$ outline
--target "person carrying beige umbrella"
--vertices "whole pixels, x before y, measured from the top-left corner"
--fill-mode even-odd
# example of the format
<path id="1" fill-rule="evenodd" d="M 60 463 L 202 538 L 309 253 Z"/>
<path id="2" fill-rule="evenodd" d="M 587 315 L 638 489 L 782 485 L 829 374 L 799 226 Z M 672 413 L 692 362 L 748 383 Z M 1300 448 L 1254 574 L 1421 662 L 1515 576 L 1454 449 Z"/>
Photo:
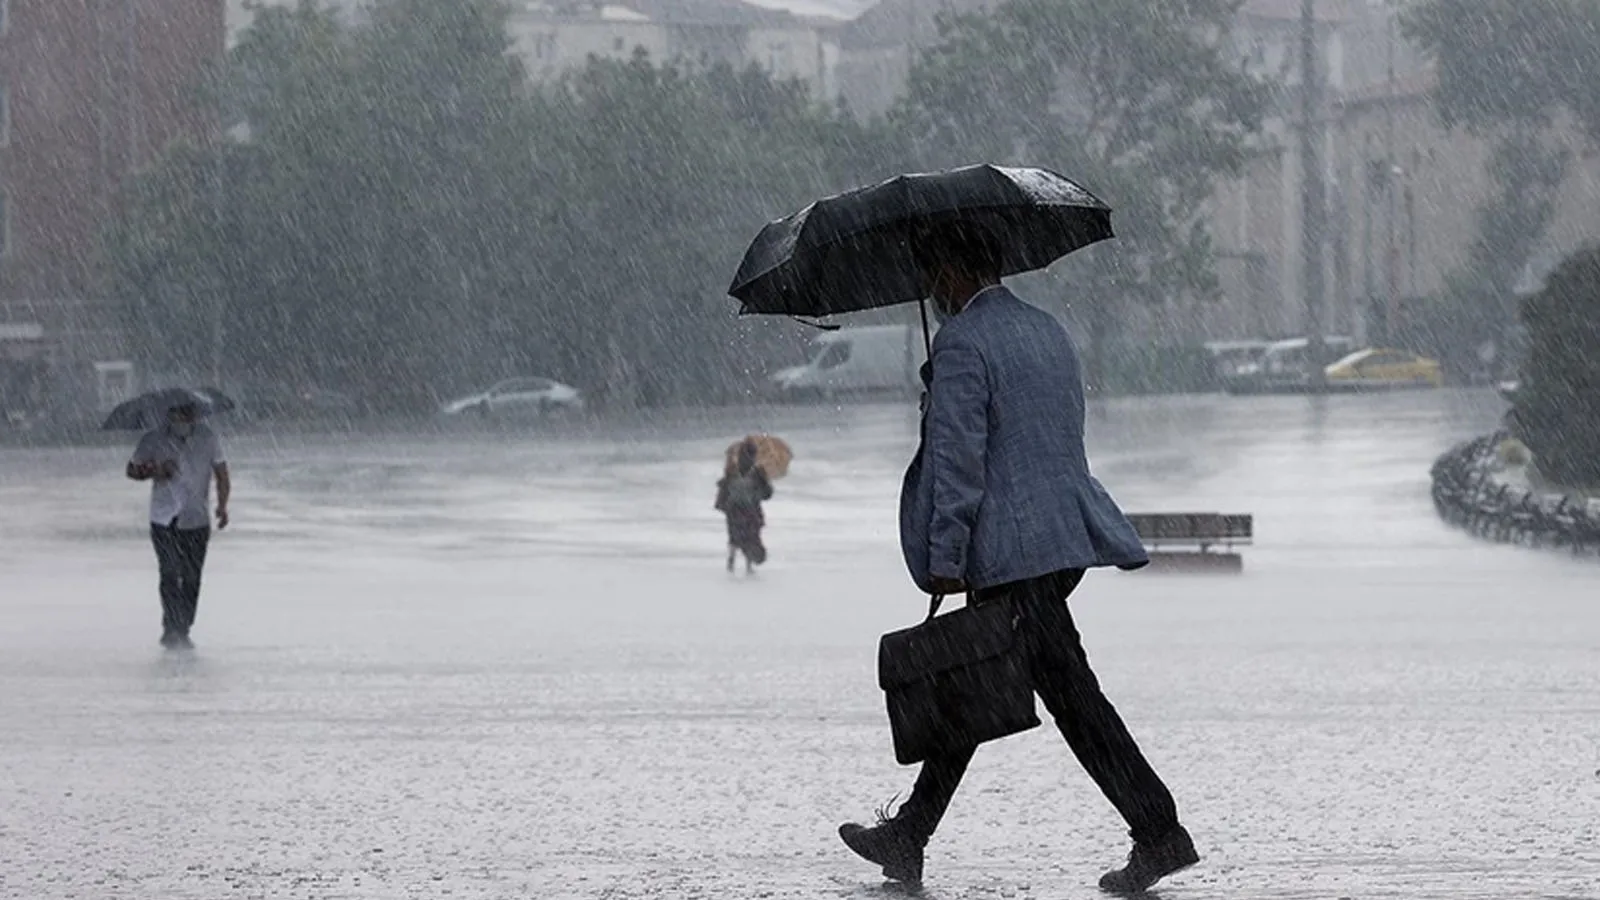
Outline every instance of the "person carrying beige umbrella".
<path id="1" fill-rule="evenodd" d="M 768 556 L 761 535 L 765 522 L 761 504 L 773 496 L 772 480 L 786 474 L 793 454 L 784 442 L 768 435 L 752 435 L 729 446 L 726 456 L 724 477 L 718 481 L 715 506 L 726 518 L 728 533 L 727 570 L 734 571 L 738 557 L 743 554 L 747 573 L 753 573 L 756 566 L 763 564 Z"/>

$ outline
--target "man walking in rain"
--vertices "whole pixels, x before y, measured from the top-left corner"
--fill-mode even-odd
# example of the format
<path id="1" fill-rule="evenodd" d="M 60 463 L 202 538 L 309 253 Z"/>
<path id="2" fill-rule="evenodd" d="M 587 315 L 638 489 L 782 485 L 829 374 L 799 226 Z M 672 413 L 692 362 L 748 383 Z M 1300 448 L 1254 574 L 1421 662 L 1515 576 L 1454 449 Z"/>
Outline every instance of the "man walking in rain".
<path id="1" fill-rule="evenodd" d="M 915 582 L 933 595 L 968 593 L 970 603 L 1011 602 L 1032 683 L 1074 754 L 1129 826 L 1133 846 L 1125 867 L 1105 873 L 1099 885 L 1108 892 L 1133 895 L 1199 860 L 1189 835 L 1179 822 L 1173 799 L 1098 686 L 1066 601 L 1090 568 L 1112 566 L 1129 569 L 1147 564 L 1147 554 L 1128 520 L 1088 470 L 1084 441 L 1085 404 L 1078 358 L 1068 334 L 1050 315 L 1021 301 L 1000 283 L 1000 247 L 990 234 L 975 226 L 949 223 L 922 234 L 912 250 L 942 326 L 933 343 L 921 463 L 902 486 L 901 542 Z M 911 795 L 892 818 L 881 814 L 875 827 L 845 824 L 839 831 L 847 846 L 895 880 L 920 883 L 926 847 L 971 760 L 975 747 L 925 761 Z"/>
<path id="2" fill-rule="evenodd" d="M 129 479 L 152 482 L 150 511 L 151 535 L 159 567 L 159 586 L 163 612 L 161 645 L 169 649 L 187 649 L 193 646 L 189 636 L 197 611 L 202 573 L 211 531 L 209 501 L 211 481 L 214 475 L 217 483 L 216 523 L 219 530 L 227 527 L 231 482 L 218 435 L 198 420 L 198 409 L 191 404 L 170 408 L 166 422 L 142 436 L 126 468 Z"/>

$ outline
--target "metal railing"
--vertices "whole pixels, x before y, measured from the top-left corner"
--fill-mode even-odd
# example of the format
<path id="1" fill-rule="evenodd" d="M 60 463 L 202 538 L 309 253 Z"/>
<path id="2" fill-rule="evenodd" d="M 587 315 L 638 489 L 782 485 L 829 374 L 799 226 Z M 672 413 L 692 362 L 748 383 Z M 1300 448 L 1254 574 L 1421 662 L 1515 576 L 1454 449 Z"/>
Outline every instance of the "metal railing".
<path id="1" fill-rule="evenodd" d="M 1578 554 L 1600 553 L 1600 517 L 1590 511 L 1587 505 L 1570 497 L 1552 498 L 1515 488 L 1492 477 L 1497 448 L 1510 435 L 1499 431 L 1456 446 L 1439 457 L 1432 466 L 1432 498 L 1439 515 L 1448 522 L 1487 540 L 1538 547 L 1567 548 Z"/>

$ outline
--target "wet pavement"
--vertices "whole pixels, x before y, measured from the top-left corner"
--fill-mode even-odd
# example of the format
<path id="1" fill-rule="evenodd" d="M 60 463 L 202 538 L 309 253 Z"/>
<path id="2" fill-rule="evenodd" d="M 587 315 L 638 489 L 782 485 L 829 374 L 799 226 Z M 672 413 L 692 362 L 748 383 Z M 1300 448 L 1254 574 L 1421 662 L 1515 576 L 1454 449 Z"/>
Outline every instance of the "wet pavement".
<path id="1" fill-rule="evenodd" d="M 193 655 L 162 654 L 142 488 L 120 478 L 125 450 L 0 450 L 0 898 L 881 897 L 881 878 L 839 845 L 833 829 L 907 789 L 915 771 L 894 764 L 874 668 L 877 635 L 917 620 L 924 606 L 903 574 L 894 533 L 895 492 L 915 434 L 907 409 L 885 405 L 707 414 L 688 420 L 560 433 L 397 436 L 240 435 L 231 441 L 235 526 L 214 540 Z M 1162 886 L 1161 898 L 1600 897 L 1600 565 L 1555 553 L 1483 544 L 1438 522 L 1428 501 L 1427 466 L 1449 444 L 1492 428 L 1501 404 L 1489 394 L 1440 392 L 1382 397 L 1157 399 L 1114 402 L 1090 422 L 1095 470 L 1128 509 L 1254 512 L 1258 537 L 1240 577 L 1094 574 L 1072 604 L 1104 686 L 1172 788 L 1205 861 Z M 929 852 L 927 897 L 1096 897 L 1095 878 L 1126 851 L 1121 824 L 1048 726 L 983 748 Z M 722 447 L 751 426 L 767 426 L 792 441 L 799 457 L 769 509 L 772 564 L 753 580 L 723 573 L 721 520 L 710 508 Z"/>

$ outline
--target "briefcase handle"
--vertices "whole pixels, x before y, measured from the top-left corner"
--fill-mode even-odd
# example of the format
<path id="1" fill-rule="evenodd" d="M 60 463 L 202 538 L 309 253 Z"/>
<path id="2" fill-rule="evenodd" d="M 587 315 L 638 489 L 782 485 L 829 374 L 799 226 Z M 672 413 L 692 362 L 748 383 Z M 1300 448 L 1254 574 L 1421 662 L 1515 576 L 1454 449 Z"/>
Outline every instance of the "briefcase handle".
<path id="1" fill-rule="evenodd" d="M 946 595 L 942 594 L 932 594 L 930 597 L 929 612 L 925 621 L 929 621 L 936 616 Z M 968 604 L 971 605 L 973 600 L 973 592 L 969 591 L 967 597 Z"/>

